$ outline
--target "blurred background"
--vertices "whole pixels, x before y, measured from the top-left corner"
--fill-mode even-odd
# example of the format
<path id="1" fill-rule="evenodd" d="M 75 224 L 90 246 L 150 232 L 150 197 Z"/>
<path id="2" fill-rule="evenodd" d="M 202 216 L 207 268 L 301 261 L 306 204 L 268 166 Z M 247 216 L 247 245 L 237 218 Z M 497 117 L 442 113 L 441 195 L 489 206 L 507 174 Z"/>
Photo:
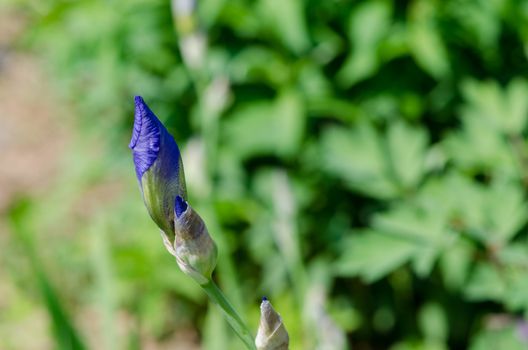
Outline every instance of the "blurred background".
<path id="1" fill-rule="evenodd" d="M 260 297 L 267 296 L 283 317 L 291 336 L 291 350 L 395 349 L 524 349 L 528 347 L 528 206 L 528 153 L 526 128 L 528 113 L 528 2 L 517 0 L 370 0 L 366 1 L 250 0 L 0 0 L 0 349 L 241 349 L 241 344 L 195 283 L 180 272 L 143 205 L 128 146 L 133 120 L 133 95 L 142 95 L 179 143 L 183 156 L 191 204 L 201 213 L 221 251 L 215 278 L 256 332 Z"/>

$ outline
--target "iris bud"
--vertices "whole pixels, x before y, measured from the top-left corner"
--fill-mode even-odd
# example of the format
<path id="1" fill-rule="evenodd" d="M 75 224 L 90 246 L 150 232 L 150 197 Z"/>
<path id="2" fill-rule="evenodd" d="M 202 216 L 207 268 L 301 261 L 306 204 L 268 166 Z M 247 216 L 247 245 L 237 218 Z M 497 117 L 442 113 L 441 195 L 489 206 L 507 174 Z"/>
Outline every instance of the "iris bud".
<path id="1" fill-rule="evenodd" d="M 175 231 L 174 254 L 181 270 L 200 284 L 205 284 L 211 279 L 211 275 L 216 265 L 217 257 L 217 248 L 214 242 L 211 238 L 205 225 L 202 219 L 186 201 L 181 197 L 177 195 L 175 203 L 175 219 L 174 223 Z"/>
<path id="2" fill-rule="evenodd" d="M 288 350 L 289 342 L 289 337 L 281 317 L 273 308 L 270 302 L 264 297 L 260 306 L 261 312 L 261 316 L 256 338 L 255 340 L 255 344 L 258 350 Z"/>
<path id="3" fill-rule="evenodd" d="M 177 195 L 186 198 L 186 191 L 184 173 L 179 149 L 173 138 L 140 96 L 135 96 L 135 117 L 133 133 L 129 146 L 132 150 L 136 174 L 147 210 L 154 221 L 170 240 L 174 241 L 174 230 L 173 226 L 174 216 L 174 201 Z"/>
<path id="4" fill-rule="evenodd" d="M 202 219 L 188 204 L 186 200 L 186 190 L 183 166 L 179 149 L 174 139 L 140 96 L 135 96 L 135 116 L 133 134 L 129 146 L 132 150 L 136 174 L 145 205 L 151 217 L 161 230 L 164 243 L 168 251 L 176 257 L 178 264 L 183 271 L 201 284 L 205 283 L 209 280 L 216 264 L 217 251 L 215 245 L 208 232 Z"/>

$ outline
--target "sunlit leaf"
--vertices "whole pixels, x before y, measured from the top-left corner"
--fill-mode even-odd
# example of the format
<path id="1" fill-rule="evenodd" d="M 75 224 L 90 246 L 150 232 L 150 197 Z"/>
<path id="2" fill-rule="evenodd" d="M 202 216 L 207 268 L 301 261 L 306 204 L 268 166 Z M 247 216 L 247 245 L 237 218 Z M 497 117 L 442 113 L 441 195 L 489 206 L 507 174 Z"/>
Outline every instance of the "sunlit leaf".
<path id="1" fill-rule="evenodd" d="M 360 124 L 355 129 L 349 130 L 342 128 L 329 128 L 323 133 L 321 141 L 321 158 L 323 169 L 336 176 L 344 180 L 347 185 L 356 190 L 380 198 L 389 198 L 396 195 L 398 189 L 390 177 L 381 138 L 377 131 L 367 124 Z"/>
<path id="2" fill-rule="evenodd" d="M 506 282 L 500 274 L 496 267 L 486 263 L 479 263 L 472 273 L 471 277 L 466 286 L 465 292 L 468 298 L 468 299 L 477 301 L 480 300 L 491 300 L 500 302 L 504 296 L 507 290 Z"/>
<path id="3" fill-rule="evenodd" d="M 310 42 L 308 34 L 304 12 L 304 2 L 300 0 L 283 1 L 279 0 L 260 0 L 259 5 L 259 11 L 266 22 L 268 29 L 272 31 L 277 39 L 289 47 L 293 52 L 298 53 L 306 50 Z"/>
<path id="4" fill-rule="evenodd" d="M 518 349 L 522 349 L 526 347 L 526 341 L 523 341 L 520 336 L 520 332 L 515 324 L 505 324 L 498 328 L 490 327 L 479 332 L 473 340 L 469 349 L 472 350 L 497 350 Z"/>
<path id="5" fill-rule="evenodd" d="M 304 131 L 304 108 L 298 94 L 290 90 L 285 91 L 272 101 L 260 102 L 241 107 L 233 113 L 225 125 L 226 139 L 231 145 L 231 149 L 241 157 L 246 157 L 258 155 L 273 155 L 281 157 L 291 156 L 299 149 Z"/>
<path id="6" fill-rule="evenodd" d="M 391 125 L 388 131 L 387 140 L 389 150 L 394 170 L 399 180 L 404 188 L 409 189 L 415 188 L 423 176 L 424 168 L 425 155 L 427 143 L 427 137 L 423 130 L 411 127 L 402 123 L 396 123 Z"/>
<path id="7" fill-rule="evenodd" d="M 418 247 L 411 242 L 388 235 L 368 230 L 370 231 L 355 233 L 342 247 L 341 255 L 335 266 L 339 275 L 348 276 L 359 276 L 369 282 L 372 282 L 379 279 L 398 268 L 410 259 Z"/>
<path id="8" fill-rule="evenodd" d="M 435 21 L 435 7 L 434 2 L 430 2 L 421 0 L 423 1 L 415 1 L 411 9 L 411 17 L 408 29 L 408 38 L 411 52 L 419 65 L 436 79 L 441 79 L 446 77 L 450 72 L 450 67 L 448 54 L 442 37 L 438 31 L 437 23 Z"/>
<path id="9" fill-rule="evenodd" d="M 421 330 L 425 337 L 427 339 L 435 341 L 445 341 L 448 336 L 448 321 L 444 310 L 442 306 L 436 303 L 430 303 L 423 306 L 420 311 L 418 318 Z"/>
<path id="10" fill-rule="evenodd" d="M 391 22 L 391 6 L 389 2 L 385 1 L 370 1 L 360 4 L 358 7 L 350 16 L 348 24 L 348 35 L 353 47 L 351 52 L 338 74 L 338 80 L 344 85 L 349 86 L 374 74 L 381 63 L 378 54 L 379 45 L 382 39 L 387 35 Z"/>

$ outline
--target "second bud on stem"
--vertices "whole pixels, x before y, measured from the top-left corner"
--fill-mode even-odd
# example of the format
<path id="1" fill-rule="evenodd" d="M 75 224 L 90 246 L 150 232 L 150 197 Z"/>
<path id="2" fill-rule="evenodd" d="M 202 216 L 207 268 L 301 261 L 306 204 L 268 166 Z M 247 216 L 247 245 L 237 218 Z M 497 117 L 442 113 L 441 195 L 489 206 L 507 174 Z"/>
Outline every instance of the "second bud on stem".
<path id="1" fill-rule="evenodd" d="M 261 316 L 258 330 L 255 342 L 258 350 L 288 350 L 289 342 L 289 337 L 281 317 L 274 309 L 269 301 L 264 297 L 260 306 L 261 312 Z"/>
<path id="2" fill-rule="evenodd" d="M 210 236 L 203 220 L 185 200 L 181 197 L 177 196 L 175 202 L 175 217 L 174 222 L 175 238 L 173 246 L 176 259 L 181 270 L 192 278 L 201 285 L 205 284 L 211 279 L 211 275 L 216 265 L 217 257 L 217 248 L 214 242 Z"/>

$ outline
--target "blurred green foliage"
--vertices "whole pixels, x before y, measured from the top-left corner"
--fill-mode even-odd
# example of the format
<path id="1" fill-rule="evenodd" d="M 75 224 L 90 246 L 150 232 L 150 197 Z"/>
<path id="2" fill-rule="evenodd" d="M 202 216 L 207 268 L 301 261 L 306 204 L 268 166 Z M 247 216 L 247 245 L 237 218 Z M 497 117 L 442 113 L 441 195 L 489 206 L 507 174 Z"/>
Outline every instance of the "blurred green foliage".
<path id="1" fill-rule="evenodd" d="M 292 349 L 518 349 L 528 347 L 528 259 L 527 220 L 528 155 L 526 125 L 528 114 L 528 2 L 512 0 L 354 1 L 200 0 L 195 11 L 187 13 L 179 1 L 127 0 L 24 1 L 13 4 L 31 23 L 22 43 L 45 60 L 56 87 L 74 109 L 75 142 L 64 162 L 63 171 L 47 197 L 27 199 L 23 211 L 13 210 L 14 222 L 27 222 L 14 247 L 31 238 L 47 272 L 31 272 L 25 254 L 5 258 L 20 286 L 33 286 L 33 274 L 45 276 L 59 287 L 48 303 L 58 297 L 73 319 L 86 308 L 95 306 L 100 313 L 103 338 L 96 341 L 81 326 L 77 329 L 86 344 L 98 344 L 98 348 L 140 348 L 147 336 L 161 343 L 181 328 L 197 330 L 204 349 L 237 349 L 241 347 L 214 308 L 205 308 L 206 300 L 194 283 L 182 274 L 165 250 L 140 200 L 130 154 L 126 147 L 132 124 L 132 96 L 139 93 L 166 124 L 182 148 L 191 202 L 204 218 L 221 250 L 216 279 L 256 330 L 259 297 L 266 294 L 281 313 L 290 332 Z M 117 188 L 106 200 L 85 205 L 84 201 L 97 186 Z M 132 324 L 124 333 L 118 325 L 123 314 Z M 59 307 L 59 327 L 72 327 Z"/>

